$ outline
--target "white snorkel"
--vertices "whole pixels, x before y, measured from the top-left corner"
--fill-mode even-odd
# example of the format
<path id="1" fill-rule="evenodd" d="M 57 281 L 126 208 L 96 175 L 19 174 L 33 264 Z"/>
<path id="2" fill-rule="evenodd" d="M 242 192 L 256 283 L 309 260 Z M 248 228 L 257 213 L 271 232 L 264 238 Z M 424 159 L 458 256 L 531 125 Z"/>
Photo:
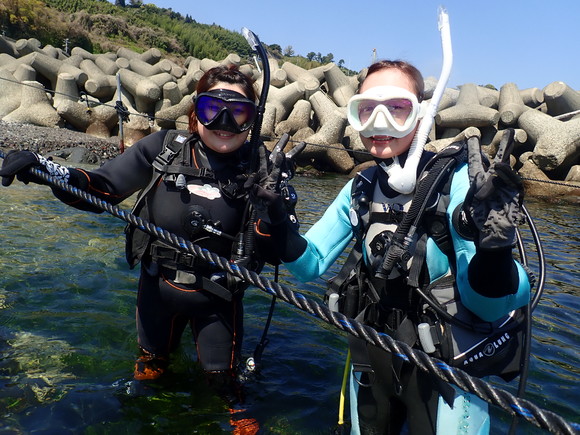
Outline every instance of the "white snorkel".
<path id="1" fill-rule="evenodd" d="M 393 163 L 387 166 L 383 163 L 379 164 L 388 174 L 388 183 L 390 187 L 399 192 L 405 194 L 411 193 L 415 188 L 417 173 L 417 169 L 426 141 L 431 130 L 438 106 L 447 84 L 451 70 L 452 64 L 452 48 L 450 32 L 449 19 L 446 11 L 443 7 L 439 7 L 439 11 L 438 27 L 440 32 L 443 52 L 443 64 L 441 74 L 434 92 L 425 114 L 421 121 L 408 153 L 408 155 L 403 168 L 399 163 L 399 159 L 394 158 Z"/>

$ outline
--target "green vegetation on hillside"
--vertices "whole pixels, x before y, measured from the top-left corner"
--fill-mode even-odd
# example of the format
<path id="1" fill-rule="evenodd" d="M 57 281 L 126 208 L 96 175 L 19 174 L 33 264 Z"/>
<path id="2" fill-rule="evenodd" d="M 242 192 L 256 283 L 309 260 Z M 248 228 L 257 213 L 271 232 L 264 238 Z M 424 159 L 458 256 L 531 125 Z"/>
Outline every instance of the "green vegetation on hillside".
<path id="1" fill-rule="evenodd" d="M 139 0 L 130 0 L 127 5 L 124 0 L 118 0 L 113 4 L 106 0 L 0 0 L 0 23 L 2 34 L 14 39 L 27 38 L 36 38 L 44 45 L 49 44 L 56 47 L 65 48 L 65 40 L 69 49 L 76 45 L 94 53 L 113 51 L 122 46 L 141 52 L 154 47 L 175 58 L 183 58 L 189 56 L 219 60 L 224 58 L 230 53 L 236 53 L 246 60 L 251 61 L 251 49 L 241 33 L 228 30 L 216 24 L 211 25 L 198 23 L 193 17 L 151 4 L 144 4 Z M 291 45 L 283 49 L 277 44 L 266 46 L 272 56 L 281 62 L 288 61 L 307 69 L 334 61 L 332 53 L 324 56 L 310 52 L 307 57 L 294 55 Z M 356 72 L 343 69 L 348 75 Z M 337 63 L 342 67 L 342 60 Z"/>

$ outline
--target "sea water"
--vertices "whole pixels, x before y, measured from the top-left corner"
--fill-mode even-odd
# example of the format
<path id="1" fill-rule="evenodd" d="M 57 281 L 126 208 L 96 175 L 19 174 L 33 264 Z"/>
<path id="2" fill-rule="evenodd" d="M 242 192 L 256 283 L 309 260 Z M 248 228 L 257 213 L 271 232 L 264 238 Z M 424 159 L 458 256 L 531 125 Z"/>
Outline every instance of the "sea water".
<path id="1" fill-rule="evenodd" d="M 137 349 L 134 315 L 138 270 L 130 270 L 124 260 L 123 222 L 106 213 L 99 215 L 78 211 L 55 200 L 47 186 L 15 184 L 0 191 L 0 433 L 50 433 L 125 434 L 144 433 L 232 433 L 232 410 L 206 386 L 197 363 L 191 333 L 186 331 L 166 379 L 140 386 L 131 381 Z M 245 385 L 246 401 L 233 416 L 259 425 L 262 434 L 326 434 L 336 425 L 346 351 L 345 334 L 318 318 L 284 302 L 277 301 L 259 374 Z M 545 292 L 534 314 L 532 351 L 526 399 L 573 422 L 580 422 L 577 411 L 580 400 L 579 358 L 578 351 L 580 302 L 578 264 L 578 206 L 554 204 L 531 200 L 526 201 L 542 238 L 547 270 Z M 338 176 L 316 178 L 297 177 L 294 182 L 299 194 L 298 212 L 303 232 L 317 219 L 348 179 Z M 253 286 L 246 292 L 244 356 L 250 356 L 260 340 L 272 297 Z M 311 299 L 321 301 L 327 281 L 339 268 L 338 264 L 316 282 L 305 284 L 298 282 L 281 266 L 279 282 Z M 511 420 L 505 411 L 492 406 L 492 433 L 507 433 Z M 492 385 L 516 393 L 517 380 L 508 384 L 492 377 Z M 518 433 L 544 433 L 523 420 L 518 426 Z M 536 251 L 528 244 L 530 265 L 537 266 Z M 266 267 L 264 277 L 272 279 L 273 269 Z M 130 201 L 120 206 L 130 210 Z M 524 239 L 530 239 L 528 230 L 524 230 Z"/>

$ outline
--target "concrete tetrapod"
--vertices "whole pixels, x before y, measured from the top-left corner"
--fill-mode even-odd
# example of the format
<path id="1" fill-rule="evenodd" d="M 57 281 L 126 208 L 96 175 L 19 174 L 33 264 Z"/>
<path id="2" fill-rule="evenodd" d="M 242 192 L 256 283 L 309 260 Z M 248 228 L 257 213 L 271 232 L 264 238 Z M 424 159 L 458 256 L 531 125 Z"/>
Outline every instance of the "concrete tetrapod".
<path id="1" fill-rule="evenodd" d="M 270 107 L 275 108 L 275 122 L 276 124 L 287 118 L 291 112 L 296 102 L 304 98 L 304 91 L 305 93 L 304 85 L 300 82 L 294 82 L 294 83 L 287 85 L 280 89 L 270 86 L 269 88 L 266 106 L 266 111 Z M 261 82 L 257 80 L 256 84 L 258 88 L 258 92 L 261 92 Z"/>
<path id="2" fill-rule="evenodd" d="M 145 77 L 142 76 L 128 69 L 121 69 L 118 74 L 119 74 L 122 85 L 132 94 L 135 102 L 135 107 L 138 112 L 149 113 L 153 111 L 154 105 L 161 97 L 161 89 L 159 85 Z"/>
<path id="3" fill-rule="evenodd" d="M 278 88 L 282 88 L 286 83 L 287 79 L 287 75 L 286 71 L 280 68 L 277 61 L 272 58 L 268 58 L 268 61 L 270 69 L 270 85 Z"/>
<path id="4" fill-rule="evenodd" d="M 193 106 L 193 101 L 190 95 L 185 95 L 178 104 L 168 106 L 160 110 L 156 114 L 156 122 L 159 127 L 169 129 L 167 128 L 187 129 L 188 126 L 187 117 Z M 185 124 L 183 119 L 180 118 L 185 117 Z M 175 121 L 179 120 L 179 124 Z"/>
<path id="5" fill-rule="evenodd" d="M 85 89 L 87 93 L 99 99 L 108 100 L 115 94 L 117 84 L 115 76 L 104 73 L 92 59 L 85 59 L 79 65 L 80 69 L 86 72 L 88 76 L 88 80 L 85 83 Z"/>
<path id="6" fill-rule="evenodd" d="M 479 103 L 479 99 L 477 86 L 471 82 L 462 86 L 457 101 L 455 105 L 440 111 L 435 117 L 436 124 L 441 127 L 455 127 L 459 128 L 480 127 L 495 125 L 499 120 L 500 116 L 498 111 L 489 107 L 485 107 Z"/>
<path id="7" fill-rule="evenodd" d="M 29 65 L 25 64 L 20 64 L 14 73 L 14 77 L 18 82 L 31 81 L 36 81 L 36 70 Z"/>
<path id="8" fill-rule="evenodd" d="M 320 87 L 320 81 L 309 71 L 297 65 L 292 64 L 288 62 L 284 62 L 281 68 L 286 71 L 289 83 L 300 82 L 304 86 L 305 92 L 305 98 L 308 99 L 312 95 L 318 91 Z"/>
<path id="9" fill-rule="evenodd" d="M 326 95 L 322 91 L 318 91 L 309 98 L 312 107 L 321 125 L 317 132 L 303 140 L 307 143 L 304 150 L 298 155 L 298 161 L 308 164 L 316 161 L 320 164 L 327 164 L 334 171 L 347 174 L 354 166 L 354 161 L 350 154 L 342 145 L 342 140 L 344 136 L 347 120 L 345 111 L 338 108 L 334 102 Z"/>
<path id="10" fill-rule="evenodd" d="M 0 118 L 3 117 L 17 109 L 20 105 L 23 85 L 19 83 L 14 75 L 7 71 L 0 69 L 0 83 L 3 83 L 0 87 Z"/>
<path id="11" fill-rule="evenodd" d="M 310 115 L 312 108 L 310 102 L 306 100 L 298 100 L 287 119 L 282 121 L 275 126 L 275 134 L 279 137 L 286 133 L 292 135 L 302 128 L 308 127 L 310 120 Z"/>
<path id="12" fill-rule="evenodd" d="M 74 77 L 68 73 L 64 72 L 59 74 L 57 80 L 52 104 L 54 108 L 58 110 L 59 104 L 64 101 L 68 101 L 79 102 L 80 96 Z"/>
<path id="13" fill-rule="evenodd" d="M 576 91 L 568 86 L 567 84 L 561 81 L 553 82 L 545 87 L 543 91 L 545 102 L 548 109 L 548 113 L 552 116 L 562 115 L 563 114 L 580 110 L 580 92 Z"/>
<path id="14" fill-rule="evenodd" d="M 533 160 L 540 169 L 545 172 L 550 172 L 555 171 L 560 174 L 565 175 L 569 170 L 571 166 L 577 163 L 578 155 L 580 151 L 580 119 L 573 119 L 566 122 L 555 119 L 548 115 L 533 109 L 528 109 L 519 118 L 518 123 L 520 127 L 526 131 L 534 147 L 533 152 Z"/>
<path id="15" fill-rule="evenodd" d="M 524 103 L 516 83 L 506 83 L 501 87 L 498 107 L 501 122 L 508 126 L 514 125 L 521 114 L 527 109 Z"/>
<path id="16" fill-rule="evenodd" d="M 19 54 L 15 46 L 14 42 L 11 41 L 5 38 L 4 36 L 0 35 L 0 53 L 4 53 L 9 55 L 14 58 L 15 57 L 19 56 Z"/>
<path id="17" fill-rule="evenodd" d="M 27 123 L 40 126 L 49 127 L 62 127 L 64 123 L 50 102 L 42 84 L 34 81 L 25 81 L 22 86 L 20 107 L 3 117 L 3 121 L 10 122 L 16 122 Z"/>
<path id="18" fill-rule="evenodd" d="M 520 90 L 520 94 L 523 101 L 526 106 L 534 108 L 538 106 L 544 102 L 544 95 L 542 90 L 536 87 L 530 88 Z"/>
<path id="19" fill-rule="evenodd" d="M 356 88 L 353 83 L 336 64 L 330 63 L 324 67 L 324 75 L 328 88 L 329 94 L 337 105 L 340 107 L 346 107 L 350 99 L 356 92 Z"/>
<path id="20" fill-rule="evenodd" d="M 52 84 L 54 90 L 59 73 L 66 72 L 73 76 L 79 88 L 83 87 L 88 78 L 87 74 L 79 68 L 57 59 L 52 58 L 42 53 L 36 52 L 30 54 L 32 61 L 30 65 L 40 74 L 49 80 Z"/>
<path id="21" fill-rule="evenodd" d="M 96 66 L 99 67 L 102 72 L 107 75 L 115 75 L 118 71 L 120 67 L 116 62 L 106 55 L 102 54 L 97 56 L 94 61 Z"/>

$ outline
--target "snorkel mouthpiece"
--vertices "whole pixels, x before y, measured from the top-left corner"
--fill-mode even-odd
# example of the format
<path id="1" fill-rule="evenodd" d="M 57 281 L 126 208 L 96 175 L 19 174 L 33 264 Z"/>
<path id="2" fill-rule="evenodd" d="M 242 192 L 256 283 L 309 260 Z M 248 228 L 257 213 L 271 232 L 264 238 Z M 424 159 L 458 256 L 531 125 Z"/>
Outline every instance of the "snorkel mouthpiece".
<path id="1" fill-rule="evenodd" d="M 439 8 L 439 14 L 438 25 L 441 37 L 443 56 L 443 64 L 441 73 L 438 82 L 420 125 L 411 145 L 404 167 L 401 167 L 397 159 L 388 167 L 383 167 L 389 176 L 388 181 L 389 186 L 400 193 L 406 194 L 410 193 L 414 190 L 416 182 L 418 165 L 436 114 L 438 105 L 441 99 L 450 75 L 452 64 L 452 48 L 448 15 L 444 8 Z"/>

